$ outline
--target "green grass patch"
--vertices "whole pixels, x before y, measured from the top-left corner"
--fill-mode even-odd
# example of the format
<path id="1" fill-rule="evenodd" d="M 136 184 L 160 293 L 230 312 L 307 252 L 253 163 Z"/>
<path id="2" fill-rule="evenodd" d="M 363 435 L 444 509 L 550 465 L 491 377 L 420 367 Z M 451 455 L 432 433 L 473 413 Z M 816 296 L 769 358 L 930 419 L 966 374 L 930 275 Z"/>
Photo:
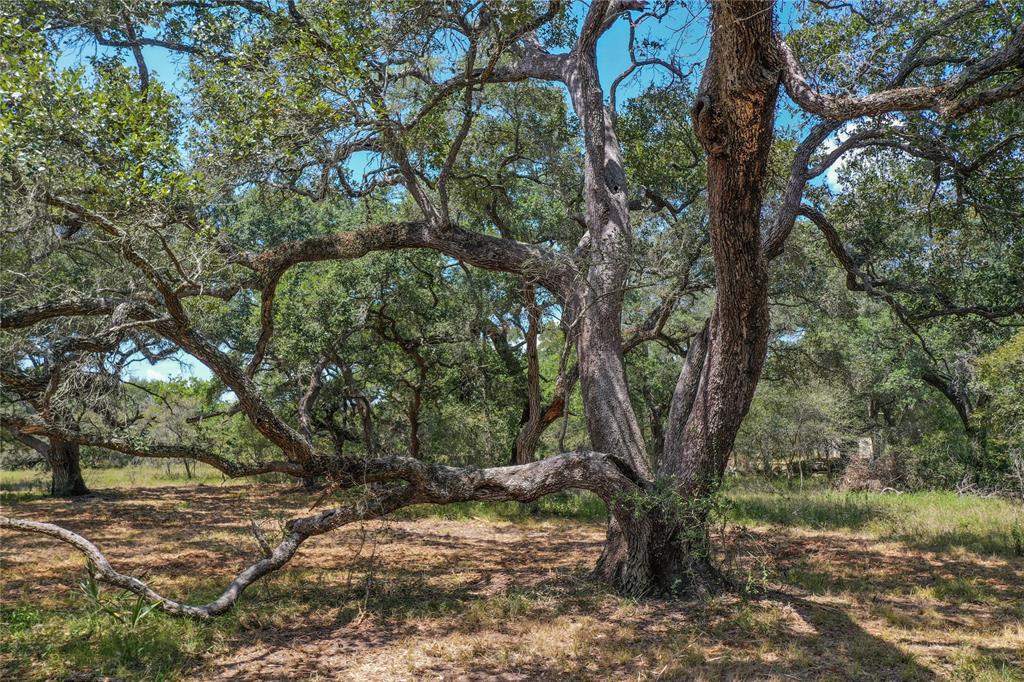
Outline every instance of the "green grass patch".
<path id="1" fill-rule="evenodd" d="M 0 609 L 0 626 L 5 632 L 0 639 L 0 652 L 7 661 L 6 679 L 42 680 L 59 679 L 82 673 L 124 679 L 162 681 L 188 678 L 188 672 L 201 664 L 203 655 L 209 651 L 218 632 L 235 629 L 236 620 L 228 618 L 211 625 L 154 613 L 136 628 L 130 629 L 106 615 L 89 608 L 82 598 L 60 610 L 25 604 Z"/>
<path id="2" fill-rule="evenodd" d="M 992 603 L 996 602 L 996 596 L 992 589 L 975 578 L 953 577 L 955 578 L 941 579 L 930 585 L 916 590 L 916 594 L 926 597 L 953 604 L 974 603 Z"/>
<path id="3" fill-rule="evenodd" d="M 837 581 L 835 577 L 827 573 L 813 570 L 805 566 L 798 566 L 786 570 L 781 577 L 787 583 L 801 588 L 813 594 L 820 595 L 826 594 L 835 586 Z"/>
<path id="4" fill-rule="evenodd" d="M 197 464 L 191 467 L 192 477 L 188 476 L 185 467 L 179 462 L 170 462 L 165 465 L 149 465 L 103 468 L 83 468 L 83 478 L 90 489 L 210 485 L 219 485 L 230 481 L 219 471 L 205 464 Z M 0 492 L 9 500 L 24 500 L 47 496 L 50 484 L 50 474 L 48 469 L 33 469 L 0 470 Z"/>
<path id="5" fill-rule="evenodd" d="M 732 481 L 726 492 L 728 518 L 731 522 L 747 525 L 773 525 L 831 531 L 854 531 L 882 540 L 897 540 L 920 549 L 943 551 L 957 548 L 984 554 L 1021 556 L 1021 539 L 1024 535 L 1024 509 L 1019 502 L 997 498 L 983 498 L 938 491 L 903 493 L 846 492 L 830 489 L 821 484 L 798 487 L 779 482 L 751 481 Z"/>
<path id="6" fill-rule="evenodd" d="M 990 652 L 971 647 L 961 650 L 954 658 L 954 667 L 952 671 L 952 679 L 967 682 L 1024 682 L 1024 668 L 1021 667 L 1019 659 L 1015 660 L 1008 655 L 997 652 Z"/>

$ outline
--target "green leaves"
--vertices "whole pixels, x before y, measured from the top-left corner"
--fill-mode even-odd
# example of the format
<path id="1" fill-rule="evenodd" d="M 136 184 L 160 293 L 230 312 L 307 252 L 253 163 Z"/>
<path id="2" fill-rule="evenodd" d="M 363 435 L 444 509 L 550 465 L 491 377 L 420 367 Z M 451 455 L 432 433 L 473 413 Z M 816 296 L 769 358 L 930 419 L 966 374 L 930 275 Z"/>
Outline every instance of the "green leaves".
<path id="1" fill-rule="evenodd" d="M 90 562 L 87 566 L 85 579 L 80 583 L 80 589 L 85 596 L 97 611 L 106 615 L 124 627 L 129 634 L 134 633 L 146 619 L 150 615 L 159 607 L 159 603 L 149 603 L 140 595 L 135 595 L 123 589 L 113 597 L 104 596 L 100 584 L 97 580 L 95 566 Z"/>
<path id="2" fill-rule="evenodd" d="M 991 430 L 994 444 L 1019 458 L 1024 457 L 1024 393 L 1024 332 L 1019 332 L 1013 337 L 977 361 L 978 381 L 988 398 L 981 411 L 984 422 Z"/>
<path id="3" fill-rule="evenodd" d="M 59 68 L 58 55 L 50 50 L 38 29 L 30 30 L 17 19 L 0 16 L 0 39 L 3 43 L 5 68 L 0 76 L 0 95 L 6 104 L 0 116 L 0 138 L 4 143 L 7 171 L 54 189 L 94 195 L 94 207 L 116 198 L 120 210 L 148 201 L 172 202 L 189 187 L 179 154 L 180 118 L 174 98 L 157 82 L 152 83 L 145 96 L 137 90 L 134 73 L 116 59 L 94 58 L 90 67 Z"/>

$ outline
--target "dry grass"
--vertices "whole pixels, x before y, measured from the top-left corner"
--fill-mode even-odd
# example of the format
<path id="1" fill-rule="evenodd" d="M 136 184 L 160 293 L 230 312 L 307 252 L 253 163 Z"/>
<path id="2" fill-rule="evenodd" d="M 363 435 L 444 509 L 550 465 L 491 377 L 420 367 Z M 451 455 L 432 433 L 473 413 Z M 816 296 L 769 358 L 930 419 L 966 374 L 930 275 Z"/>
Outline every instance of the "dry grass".
<path id="1" fill-rule="evenodd" d="M 904 542 L 881 541 L 857 532 L 757 525 L 727 530 L 730 555 L 722 558 L 738 582 L 752 590 L 703 602 L 628 602 L 609 593 L 586 577 L 603 540 L 600 523 L 553 519 L 516 521 L 425 517 L 376 523 L 311 540 L 289 568 L 253 589 L 230 615 L 207 625 L 153 615 L 133 633 L 90 608 L 77 586 L 84 561 L 63 547 L 40 537 L 2 534 L 2 679 L 65 679 L 71 674 L 110 675 L 124 679 L 313 680 L 493 679 L 642 680 L 798 679 L 829 680 L 1024 680 L 1024 559 L 956 548 L 930 551 Z M 122 571 L 149 574 L 160 590 L 197 601 L 215 594 L 229 575 L 253 557 L 256 548 L 247 529 L 250 517 L 272 532 L 279 520 L 304 510 L 309 498 L 280 488 L 207 485 L 106 490 L 78 502 L 53 501 L 27 495 L 9 495 L 4 512 L 61 523 L 92 538 Z"/>

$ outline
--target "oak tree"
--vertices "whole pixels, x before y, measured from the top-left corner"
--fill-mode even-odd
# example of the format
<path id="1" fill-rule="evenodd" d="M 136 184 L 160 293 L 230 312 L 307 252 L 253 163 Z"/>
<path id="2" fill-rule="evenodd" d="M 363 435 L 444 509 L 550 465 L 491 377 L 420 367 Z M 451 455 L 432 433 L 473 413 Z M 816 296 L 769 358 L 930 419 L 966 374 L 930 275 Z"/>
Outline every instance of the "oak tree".
<path id="1" fill-rule="evenodd" d="M 206 366 L 236 401 L 232 406 L 279 454 L 256 458 L 210 450 L 200 441 L 158 442 L 109 430 L 77 430 L 48 415 L 4 417 L 18 431 L 148 457 L 189 457 L 238 477 L 265 474 L 329 481 L 337 506 L 289 521 L 280 543 L 239 574 L 219 598 L 199 607 L 168 599 L 135 578 L 117 573 L 88 539 L 50 524 L 5 517 L 0 526 L 58 537 L 87 555 L 101 579 L 139 594 L 172 613 L 206 618 L 229 609 L 248 585 L 286 564 L 307 538 L 413 504 L 534 499 L 567 489 L 589 490 L 606 502 L 611 518 L 595 573 L 626 595 L 702 594 L 726 586 L 710 552 L 709 517 L 739 427 L 750 406 L 769 349 L 772 271 L 801 215 L 819 228 L 855 287 L 882 297 L 890 284 L 849 254 L 829 214 L 833 200 L 819 182 L 844 155 L 879 144 L 918 158 L 922 139 L 939 148 L 986 111 L 994 148 L 971 160 L 942 158 L 935 193 L 954 202 L 962 166 L 994 164 L 1020 153 L 1019 99 L 1024 90 L 1024 16 L 1006 3 L 810 3 L 799 15 L 768 0 L 713 0 L 708 8 L 634 0 L 470 2 L 263 2 L 259 0 L 146 1 L 137 3 L 24 2 L 4 23 L 4 194 L 15 233 L 59 241 L 55 248 L 106 272 L 89 293 L 70 299 L 55 292 L 5 316 L 4 328 L 20 334 L 54 318 L 91 318 L 105 337 L 124 341 L 130 331 L 183 352 Z M 515 465 L 461 467 L 424 456 L 412 407 L 407 451 L 326 447 L 314 424 L 323 372 L 345 373 L 328 345 L 289 408 L 273 389 L 287 361 L 276 346 L 278 292 L 292 271 L 407 249 L 427 251 L 441 281 L 455 264 L 516 292 L 527 376 L 523 427 L 509 446 Z M 251 193 L 317 202 L 350 201 L 364 222 L 284 240 L 239 239 L 223 207 Z M 629 355 L 652 344 L 664 349 L 677 379 L 665 406 L 636 394 Z M 588 447 L 536 458 L 538 438 L 566 412 L 578 384 Z M 385 286 L 369 311 L 377 333 L 413 361 L 427 339 L 381 309 L 392 292 Z M 536 350 L 541 322 L 556 317 L 566 350 L 546 402 Z M 74 43 L 103 49 L 90 72 L 60 67 L 53 52 Z M 185 60 L 172 87 L 155 78 L 147 53 L 157 49 Z M 618 102 L 631 78 L 654 69 L 661 79 L 628 104 Z M 625 55 L 623 74 L 601 73 L 603 50 Z M 246 319 L 256 321 L 249 343 L 234 340 Z M 625 26 L 626 41 L 600 41 Z"/>

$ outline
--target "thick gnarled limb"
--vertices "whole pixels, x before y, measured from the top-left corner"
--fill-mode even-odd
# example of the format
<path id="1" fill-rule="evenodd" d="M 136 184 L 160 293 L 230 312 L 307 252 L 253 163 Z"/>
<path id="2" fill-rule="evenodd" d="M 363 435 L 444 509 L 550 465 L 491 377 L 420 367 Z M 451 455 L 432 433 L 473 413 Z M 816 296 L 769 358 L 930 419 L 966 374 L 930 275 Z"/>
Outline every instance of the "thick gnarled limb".
<path id="1" fill-rule="evenodd" d="M 570 452 L 526 465 L 479 469 L 431 465 L 408 457 L 368 461 L 363 472 L 348 471 L 350 482 L 353 474 L 364 480 L 388 481 L 369 486 L 365 495 L 358 502 L 289 521 L 284 538 L 271 551 L 238 574 L 218 598 L 204 605 L 191 605 L 164 597 L 141 580 L 118 572 L 94 544 L 77 533 L 53 524 L 0 516 L 0 528 L 44 535 L 64 542 L 83 554 L 93 566 L 99 580 L 139 595 L 169 614 L 205 619 L 225 613 L 234 606 L 245 589 L 261 578 L 287 564 L 305 540 L 352 523 L 377 518 L 408 505 L 425 503 L 442 504 L 464 501 L 512 501 L 529 502 L 545 495 L 569 489 L 586 489 L 598 494 L 616 514 L 628 519 L 632 513 L 629 493 L 638 489 L 628 475 L 628 466 L 608 455 L 591 452 Z"/>

